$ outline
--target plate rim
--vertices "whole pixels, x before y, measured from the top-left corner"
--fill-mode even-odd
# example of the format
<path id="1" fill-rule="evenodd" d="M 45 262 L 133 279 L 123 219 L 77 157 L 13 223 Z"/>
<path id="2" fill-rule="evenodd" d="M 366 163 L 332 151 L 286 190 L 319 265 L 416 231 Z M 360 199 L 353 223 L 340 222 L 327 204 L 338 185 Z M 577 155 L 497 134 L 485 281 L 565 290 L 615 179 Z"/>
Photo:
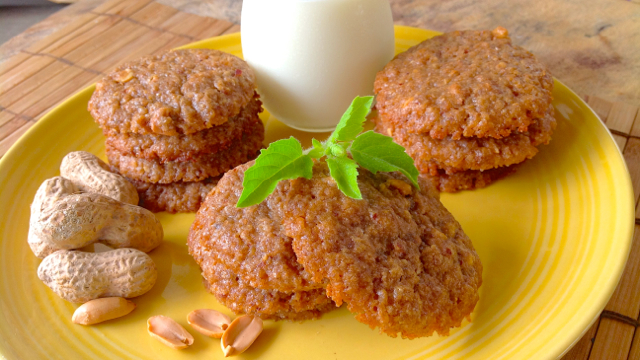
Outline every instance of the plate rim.
<path id="1" fill-rule="evenodd" d="M 625 245 L 624 255 L 621 257 L 625 260 L 616 262 L 615 276 L 609 278 L 607 286 L 606 296 L 601 297 L 597 309 L 590 320 L 586 324 L 579 334 L 573 341 L 569 341 L 564 350 L 556 355 L 556 359 L 560 359 L 565 355 L 581 340 L 591 327 L 599 319 L 601 314 L 612 297 L 621 279 L 628 262 L 631 250 L 635 228 L 635 206 L 633 186 L 628 166 L 624 157 L 623 153 L 610 130 L 602 119 L 589 104 L 572 89 L 559 79 L 553 77 L 556 82 L 561 84 L 582 106 L 586 107 L 593 116 L 599 121 L 600 125 L 606 132 L 607 140 L 615 146 L 617 159 L 622 165 L 625 175 L 623 180 L 624 184 L 623 192 L 629 196 L 624 198 L 630 199 L 628 203 L 629 222 L 626 229 L 622 229 L 624 233 Z"/>
<path id="2" fill-rule="evenodd" d="M 620 259 L 612 270 L 606 284 L 606 291 L 601 291 L 601 295 L 597 301 L 598 306 L 592 307 L 592 316 L 586 313 L 584 318 L 589 320 L 580 322 L 574 329 L 580 335 L 570 340 L 565 340 L 551 347 L 559 350 L 556 354 L 549 354 L 558 359 L 565 355 L 581 340 L 584 335 L 597 320 L 611 298 L 622 278 L 623 273 L 629 258 L 635 227 L 635 208 L 633 187 L 628 166 L 621 150 L 609 129 L 604 122 L 585 100 L 579 96 L 569 87 L 560 80 L 554 77 L 554 80 L 562 85 L 580 105 L 585 107 L 600 122 L 599 126 L 605 130 L 607 135 L 607 141 L 613 144 L 616 150 L 616 160 L 620 162 L 625 172 L 620 198 L 624 202 L 628 202 L 628 225 L 621 230 L 624 242 L 624 251 L 619 255 Z M 87 96 L 95 90 L 95 82 L 69 96 L 55 106 L 44 115 L 16 141 L 0 159 L 0 171 L 16 158 L 22 146 L 31 135 L 49 126 L 56 126 L 52 122 L 54 117 L 78 97 Z M 206 47 L 210 47 L 210 43 L 241 43 L 240 32 L 227 34 L 197 41 L 176 48 L 176 49 Z M 400 33 L 406 34 L 420 32 L 424 34 L 433 33 L 443 34 L 437 31 L 402 25 L 394 25 L 395 37 Z M 0 357 L 4 358 L 8 351 L 0 343 Z"/>

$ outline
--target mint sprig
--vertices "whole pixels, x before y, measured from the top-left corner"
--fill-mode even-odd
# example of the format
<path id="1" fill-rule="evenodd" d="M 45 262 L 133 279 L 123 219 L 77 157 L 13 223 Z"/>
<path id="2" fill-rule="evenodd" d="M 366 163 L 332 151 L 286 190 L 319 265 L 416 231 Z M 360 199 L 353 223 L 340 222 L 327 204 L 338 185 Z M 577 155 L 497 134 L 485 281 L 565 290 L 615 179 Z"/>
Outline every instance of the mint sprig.
<path id="1" fill-rule="evenodd" d="M 356 97 L 341 118 L 341 119 L 333 133 L 329 137 L 328 142 L 334 144 L 339 141 L 353 141 L 364 129 L 363 124 L 370 110 L 373 103 L 373 99 L 372 95 L 367 97 Z"/>
<path id="2" fill-rule="evenodd" d="M 419 188 L 417 178 L 419 173 L 411 157 L 407 155 L 403 147 L 395 143 L 390 137 L 370 131 L 361 134 L 364 123 L 373 103 L 373 96 L 355 98 L 328 139 L 323 142 L 313 139 L 311 148 L 303 151 L 301 143 L 292 137 L 274 142 L 257 157 L 253 166 L 246 170 L 243 182 L 243 190 L 236 206 L 245 207 L 260 203 L 272 193 L 280 180 L 300 178 L 312 179 L 313 159 L 325 158 L 331 175 L 340 190 L 347 196 L 357 199 L 363 199 L 357 183 L 358 166 L 362 166 L 374 173 L 379 172 L 399 171 L 405 175 L 415 187 Z"/>
<path id="3" fill-rule="evenodd" d="M 374 173 L 379 171 L 386 172 L 399 171 L 407 177 L 415 187 L 419 188 L 417 181 L 419 173 L 412 158 L 405 153 L 405 149 L 400 145 L 394 142 L 392 138 L 372 131 L 369 131 L 362 134 L 355 139 L 352 144 L 350 150 L 352 157 L 358 164 Z"/>
<path id="4" fill-rule="evenodd" d="M 239 207 L 245 207 L 260 203 L 270 194 L 274 191 L 276 186 L 279 181 L 287 179 L 294 179 L 300 177 L 311 179 L 312 175 L 313 161 L 308 155 L 303 154 L 301 143 L 296 139 L 291 137 L 288 139 L 283 139 L 271 143 L 267 149 L 263 149 L 253 165 L 245 171 L 243 183 L 243 190 L 236 206 Z"/>
<path id="5" fill-rule="evenodd" d="M 328 157 L 326 160 L 331 176 L 336 182 L 339 189 L 346 195 L 352 198 L 359 199 L 363 199 L 357 183 L 358 169 L 357 171 L 358 164 L 353 160 L 347 157 Z"/>

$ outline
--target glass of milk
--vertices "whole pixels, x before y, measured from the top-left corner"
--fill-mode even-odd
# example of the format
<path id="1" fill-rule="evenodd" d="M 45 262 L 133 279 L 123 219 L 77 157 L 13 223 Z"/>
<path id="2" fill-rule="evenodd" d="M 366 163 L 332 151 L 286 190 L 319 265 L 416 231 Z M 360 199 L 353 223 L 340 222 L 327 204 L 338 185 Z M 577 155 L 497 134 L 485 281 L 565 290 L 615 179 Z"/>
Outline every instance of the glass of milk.
<path id="1" fill-rule="evenodd" d="M 373 84 L 375 76 L 394 56 L 394 33 L 392 15 L 388 0 L 243 0 L 241 23 L 242 47 L 244 58 L 255 71 L 259 93 L 266 109 L 279 120 L 296 129 L 316 132 L 333 130 L 355 96 L 373 95 Z"/>

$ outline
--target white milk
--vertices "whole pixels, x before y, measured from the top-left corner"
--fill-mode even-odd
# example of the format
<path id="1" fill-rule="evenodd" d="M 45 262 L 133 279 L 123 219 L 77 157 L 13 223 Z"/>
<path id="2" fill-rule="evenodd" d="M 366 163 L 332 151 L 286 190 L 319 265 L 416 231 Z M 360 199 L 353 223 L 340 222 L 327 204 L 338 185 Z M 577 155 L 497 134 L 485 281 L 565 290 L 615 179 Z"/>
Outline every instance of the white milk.
<path id="1" fill-rule="evenodd" d="M 394 32 L 391 10 L 387 0 L 244 0 L 241 19 L 242 48 L 245 59 L 256 73 L 258 90 L 265 107 L 275 117 L 293 128 L 309 131 L 328 131 L 333 129 L 355 96 L 373 95 L 373 84 L 376 73 L 394 57 Z"/>

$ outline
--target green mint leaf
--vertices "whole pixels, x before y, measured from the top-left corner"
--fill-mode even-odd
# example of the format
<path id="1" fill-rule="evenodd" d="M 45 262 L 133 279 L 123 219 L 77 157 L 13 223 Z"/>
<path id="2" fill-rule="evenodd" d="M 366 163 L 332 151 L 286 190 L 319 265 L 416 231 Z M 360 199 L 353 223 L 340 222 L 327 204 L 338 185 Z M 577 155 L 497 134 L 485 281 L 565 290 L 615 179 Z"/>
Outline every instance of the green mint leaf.
<path id="1" fill-rule="evenodd" d="M 325 154 L 325 150 L 323 144 L 319 141 L 314 138 L 312 138 L 312 140 L 313 148 L 309 149 L 307 154 L 312 158 L 314 159 L 318 159 L 324 156 Z"/>
<path id="2" fill-rule="evenodd" d="M 261 151 L 261 153 L 256 159 L 254 165 L 247 169 L 244 175 L 243 186 L 243 190 L 239 199 L 236 205 L 238 207 L 245 207 L 257 204 L 261 202 L 265 199 L 274 191 L 276 186 L 279 181 L 287 179 L 294 179 L 300 177 L 311 179 L 312 175 L 313 161 L 310 156 L 303 154 L 301 143 L 296 139 L 291 137 L 288 139 L 284 139 L 271 143 L 267 149 Z"/>
<path id="3" fill-rule="evenodd" d="M 319 149 L 324 151 L 324 147 L 322 143 L 318 140 L 314 138 L 312 138 L 312 144 L 315 149 Z"/>
<path id="4" fill-rule="evenodd" d="M 373 96 L 367 96 L 365 97 L 356 97 L 352 102 L 348 109 L 346 110 L 336 128 L 330 137 L 327 143 L 334 143 L 338 141 L 353 141 L 364 129 L 363 125 L 373 103 Z"/>
<path id="5" fill-rule="evenodd" d="M 332 177 L 341 191 L 347 196 L 357 199 L 363 199 L 357 181 L 359 165 L 375 173 L 380 172 L 400 171 L 418 188 L 418 172 L 411 157 L 407 155 L 403 147 L 393 142 L 393 138 L 370 131 L 361 134 L 366 117 L 373 103 L 373 97 L 367 97 L 356 97 L 342 117 L 335 130 L 324 143 L 312 138 L 313 147 L 304 151 L 299 141 L 292 137 L 272 143 L 266 150 L 262 150 L 254 165 L 246 170 L 243 182 L 243 190 L 236 207 L 245 207 L 260 203 L 274 191 L 279 181 L 301 177 L 311 179 L 313 175 L 313 159 L 325 158 Z M 350 151 L 352 158 L 347 156 Z"/>
<path id="6" fill-rule="evenodd" d="M 327 157 L 326 161 L 332 178 L 334 179 L 339 189 L 346 195 L 355 199 L 363 199 L 357 182 L 358 170 L 358 163 L 347 157 L 341 157 L 337 158 L 333 157 Z"/>
<path id="7" fill-rule="evenodd" d="M 415 187 L 419 189 L 417 178 L 419 173 L 415 166 L 412 158 L 407 154 L 402 146 L 394 143 L 392 138 L 372 131 L 368 131 L 356 137 L 351 146 L 350 151 L 353 158 L 359 165 L 375 173 L 379 171 L 386 172 L 399 171 L 407 177 Z"/>

